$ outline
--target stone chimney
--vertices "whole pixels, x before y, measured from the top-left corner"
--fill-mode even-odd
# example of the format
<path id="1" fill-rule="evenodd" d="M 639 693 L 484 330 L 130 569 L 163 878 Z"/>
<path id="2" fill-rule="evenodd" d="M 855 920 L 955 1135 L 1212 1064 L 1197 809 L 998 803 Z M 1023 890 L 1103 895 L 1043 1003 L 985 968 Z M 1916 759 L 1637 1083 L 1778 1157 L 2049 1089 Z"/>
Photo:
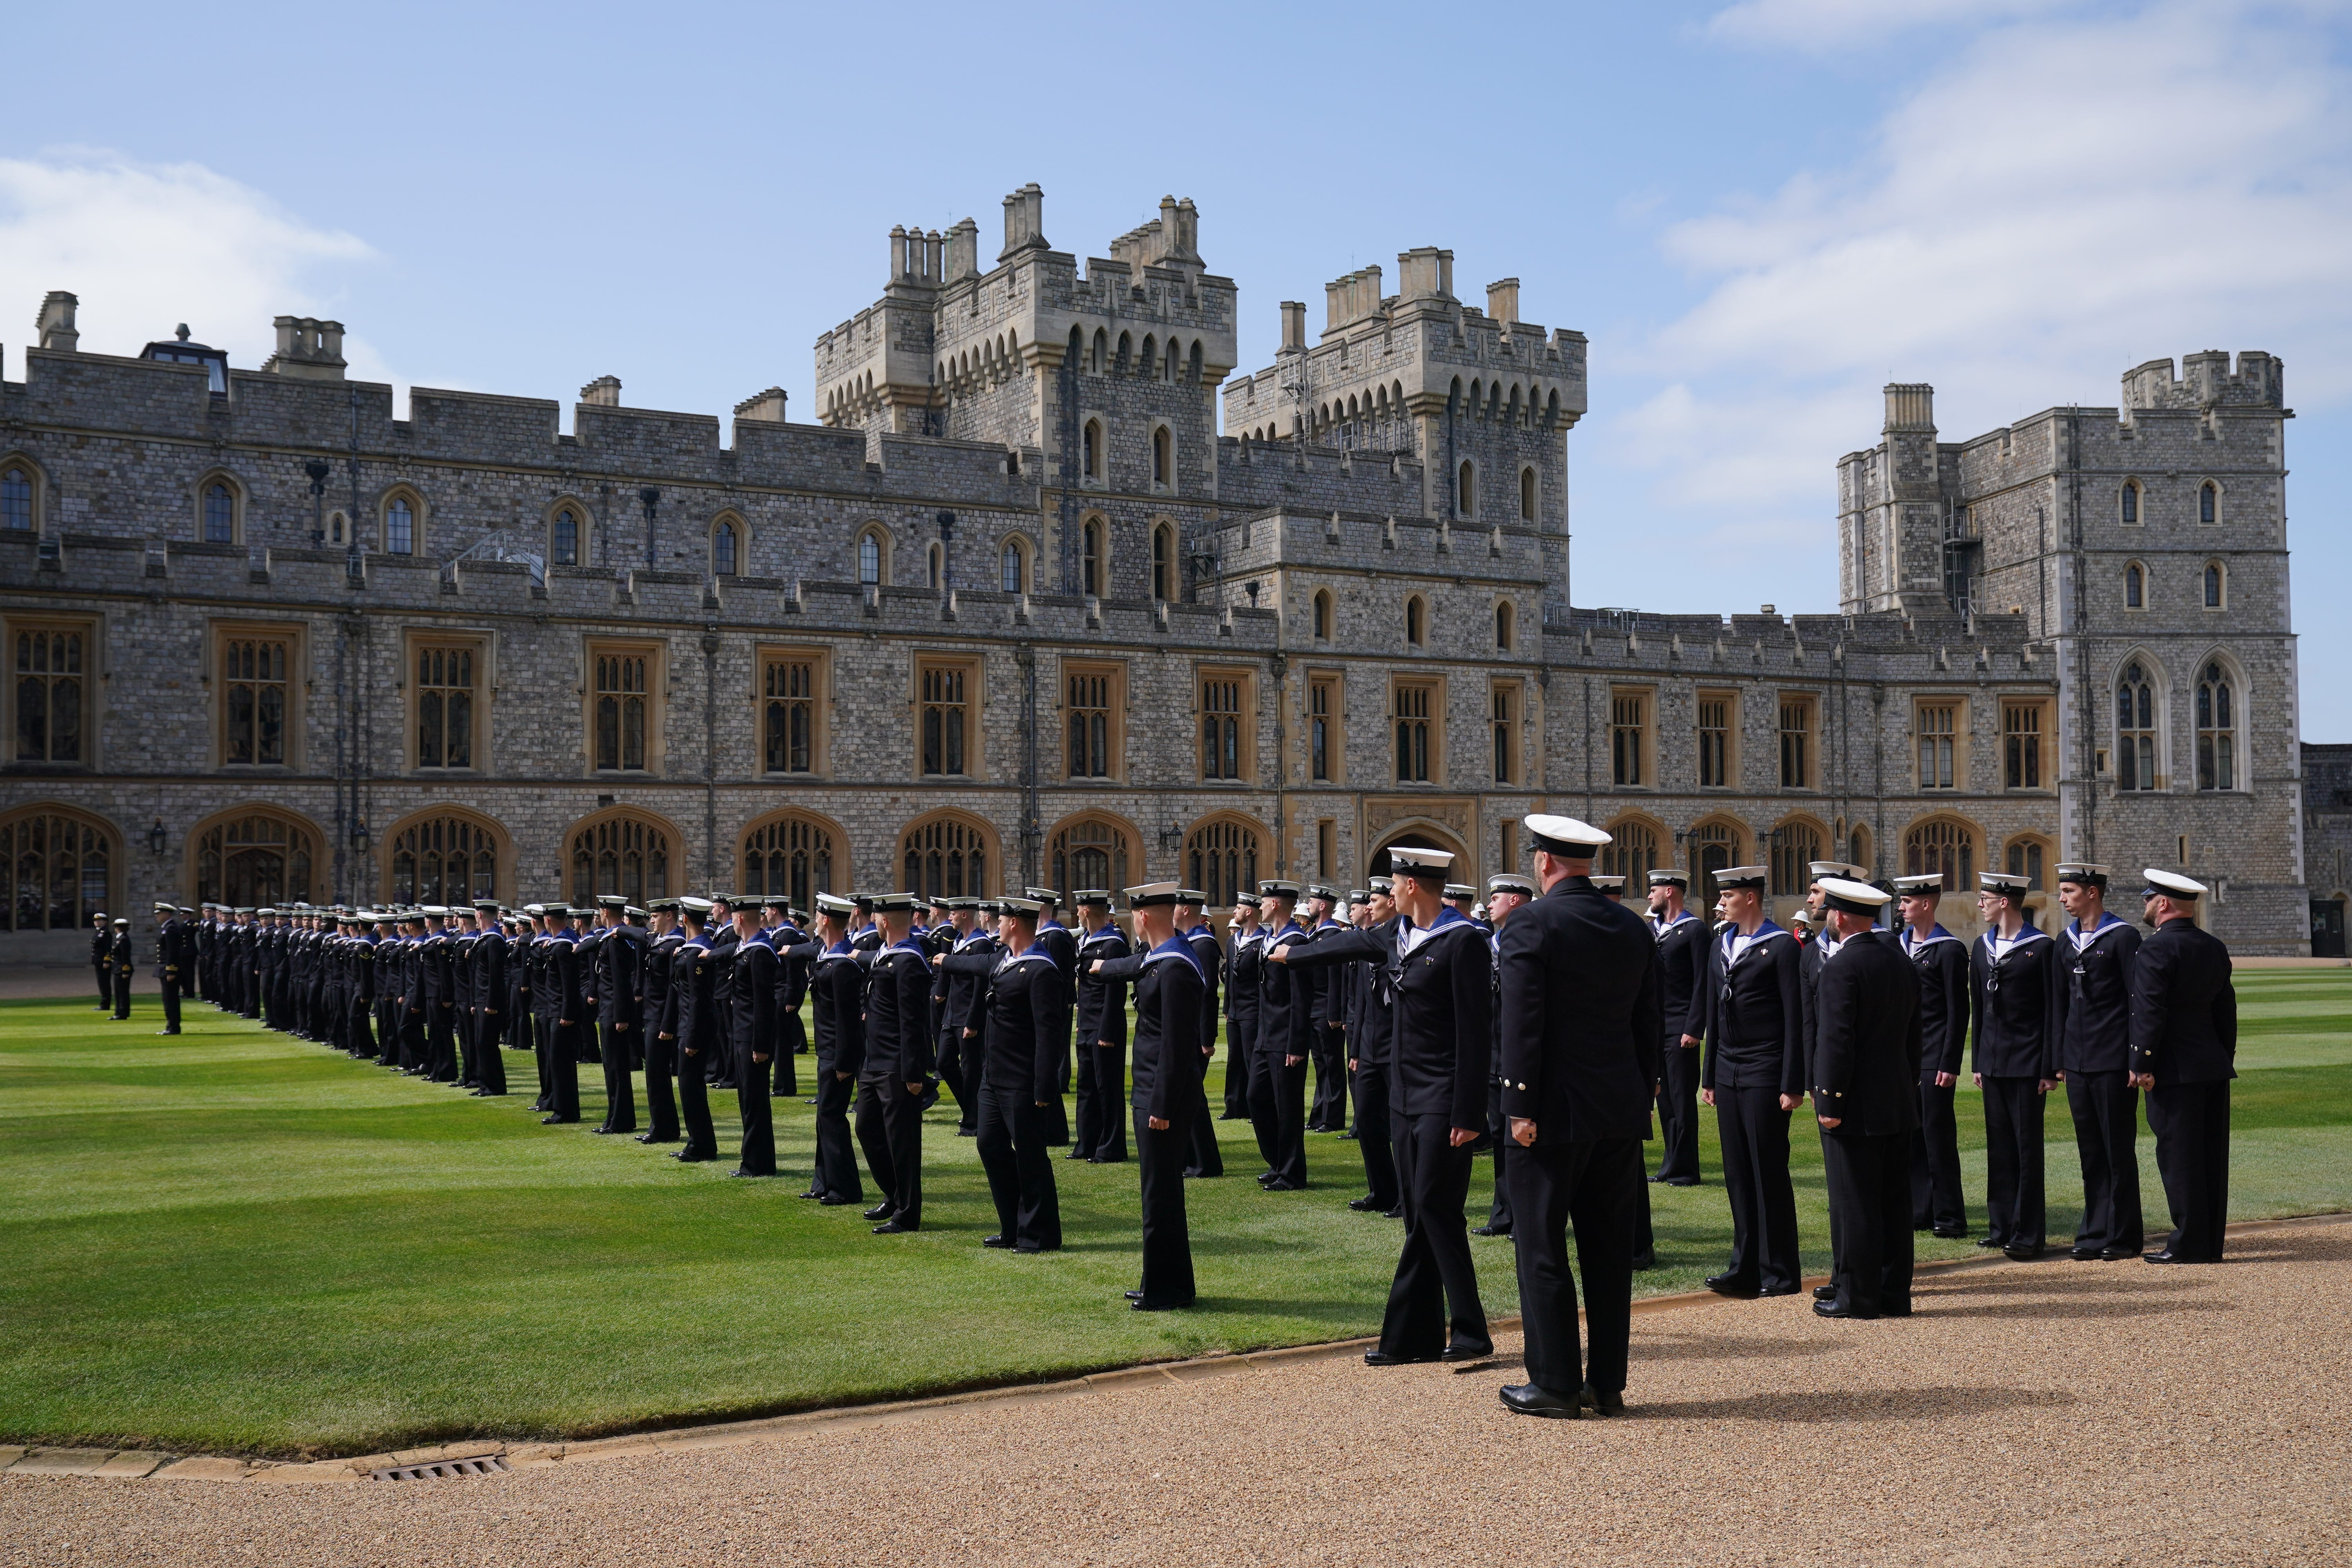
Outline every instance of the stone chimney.
<path id="1" fill-rule="evenodd" d="M 977 276 L 979 269 L 977 262 L 977 225 L 971 218 L 968 217 L 956 223 L 947 234 L 945 279 L 954 281 Z"/>
<path id="2" fill-rule="evenodd" d="M 776 423 L 786 422 L 787 394 L 782 388 L 772 386 L 737 405 L 733 412 L 737 419 Z"/>
<path id="3" fill-rule="evenodd" d="M 1280 303 L 1282 326 L 1280 345 L 1283 350 L 1299 350 L 1305 347 L 1304 336 L 1305 305 L 1303 301 L 1286 301 Z"/>
<path id="4" fill-rule="evenodd" d="M 1487 313 L 1490 318 L 1507 325 L 1519 321 L 1519 279 L 1514 277 L 1489 283 L 1486 287 Z"/>
<path id="5" fill-rule="evenodd" d="M 78 298 L 73 293 L 53 289 L 46 295 L 37 318 L 37 342 L 41 350 L 63 353 L 77 353 L 79 335 L 75 322 Z"/>
<path id="6" fill-rule="evenodd" d="M 1884 388 L 1885 405 L 1885 432 L 1927 432 L 1932 435 L 1936 429 L 1932 407 L 1933 387 L 1927 384 L 1888 384 Z"/>
<path id="7" fill-rule="evenodd" d="M 337 321 L 279 315 L 272 321 L 277 332 L 277 352 L 261 366 L 264 372 L 299 379 L 344 380 L 347 364 L 341 349 L 344 328 Z"/>
<path id="8" fill-rule="evenodd" d="M 619 406 L 622 384 L 617 377 L 609 374 L 596 379 L 582 388 L 579 395 L 581 404 L 604 406 Z"/>
<path id="9" fill-rule="evenodd" d="M 1407 301 L 1425 298 L 1451 299 L 1453 252 L 1434 247 L 1419 247 L 1399 255 L 1401 300 Z"/>
<path id="10" fill-rule="evenodd" d="M 1004 197 L 1004 246 L 999 256 L 1000 263 L 1024 250 L 1051 248 L 1042 232 L 1042 188 L 1033 181 Z"/>

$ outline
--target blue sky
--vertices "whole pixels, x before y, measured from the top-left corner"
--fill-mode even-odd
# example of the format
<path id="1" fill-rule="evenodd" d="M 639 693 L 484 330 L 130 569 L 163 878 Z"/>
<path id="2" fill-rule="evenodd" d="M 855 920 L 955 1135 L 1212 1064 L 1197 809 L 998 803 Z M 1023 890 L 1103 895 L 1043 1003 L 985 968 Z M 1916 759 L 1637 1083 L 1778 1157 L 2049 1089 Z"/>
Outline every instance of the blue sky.
<path id="1" fill-rule="evenodd" d="M 975 217 L 992 256 L 1003 193 L 1034 179 L 1055 246 L 1095 256 L 1171 193 L 1199 203 L 1203 256 L 1243 289 L 1243 371 L 1271 362 L 1280 299 L 1318 300 L 1323 281 L 1421 244 L 1455 250 L 1457 293 L 1516 274 L 1527 318 L 1591 337 L 1591 412 L 1570 437 L 1577 603 L 1669 610 L 1834 609 L 1834 461 L 1876 437 L 1883 382 L 1930 380 L 1946 437 L 1966 437 L 2055 404 L 2111 405 L 2126 367 L 2207 348 L 2271 350 L 2287 363 L 2290 516 L 2307 740 L 2352 741 L 2347 507 L 2352 486 L 2352 4 L 2070 4 L 2054 0 L 1748 0 L 1744 4 L 1444 8 L 1422 6 L 47 6 L 20 17 L 0 156 L 0 299 L 10 377 L 44 289 L 79 293 L 84 347 L 127 353 L 177 323 L 257 364 L 280 311 L 341 318 L 360 374 L 558 399 L 610 373 L 630 404 L 719 413 L 773 384 L 810 419 L 812 341 L 879 292 L 888 227 Z"/>

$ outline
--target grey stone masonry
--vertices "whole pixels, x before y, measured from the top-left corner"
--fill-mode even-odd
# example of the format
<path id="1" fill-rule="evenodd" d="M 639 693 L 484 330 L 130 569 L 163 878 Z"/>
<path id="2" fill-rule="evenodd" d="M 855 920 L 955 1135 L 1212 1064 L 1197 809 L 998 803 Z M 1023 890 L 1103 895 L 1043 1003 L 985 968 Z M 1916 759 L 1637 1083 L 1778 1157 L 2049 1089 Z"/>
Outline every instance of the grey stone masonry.
<path id="1" fill-rule="evenodd" d="M 1358 886 L 1405 839 L 1454 849 L 1465 881 L 1525 864 L 1524 816 L 1563 810 L 1614 828 L 1613 868 L 1769 862 L 1779 914 L 1797 909 L 1812 859 L 2052 876 L 2063 855 L 2187 867 L 2218 884 L 2208 918 L 2242 951 L 2296 952 L 2307 945 L 2274 361 L 2142 367 L 2117 411 L 2059 410 L 1960 447 L 1936 443 L 1927 388 L 1894 389 L 1885 444 L 1842 464 L 1849 569 L 1841 615 L 1660 616 L 1570 606 L 1566 438 L 1586 408 L 1584 337 L 1520 322 L 1517 279 L 1490 286 L 1483 312 L 1454 298 L 1449 252 L 1406 251 L 1396 294 L 1369 268 L 1333 283 L 1318 342 L 1289 307 L 1280 363 L 1232 384 L 1237 289 L 1202 261 L 1197 211 L 1180 200 L 1085 266 L 1048 245 L 1034 186 L 1007 197 L 1003 247 L 983 271 L 977 225 L 894 233 L 883 299 L 816 344 L 816 425 L 791 423 L 773 386 L 719 417 L 627 406 L 613 376 L 590 384 L 564 436 L 555 403 L 349 380 L 339 323 L 283 317 L 268 367 L 228 370 L 86 351 L 67 294 L 52 295 L 23 383 L 0 385 L 0 623 L 11 668 L 0 722 L 0 854 L 11 869 L 0 959 L 79 962 L 89 914 L 180 902 L 527 900 L 720 889 L 983 891 L 1179 878 L 1217 896 L 1276 873 Z M 2135 658 L 2151 692 L 2151 789 L 2117 788 L 2115 703 Z M 2117 597 L 2125 563 L 2142 567 L 2142 608 Z M 2224 571 L 2213 610 L 2198 598 L 2209 560 Z M 2209 480 L 2225 495 L 2211 523 L 2196 510 Z M 1946 923 L 1977 929 L 1965 892 Z M 2114 513 L 2133 481 L 2139 521 Z"/>

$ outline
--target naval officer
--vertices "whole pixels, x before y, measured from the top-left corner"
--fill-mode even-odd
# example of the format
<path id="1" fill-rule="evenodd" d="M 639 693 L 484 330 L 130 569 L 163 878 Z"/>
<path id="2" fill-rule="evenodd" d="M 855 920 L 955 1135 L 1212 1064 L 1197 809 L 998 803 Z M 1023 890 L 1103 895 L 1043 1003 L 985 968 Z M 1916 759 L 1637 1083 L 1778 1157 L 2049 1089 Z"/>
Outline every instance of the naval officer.
<path id="1" fill-rule="evenodd" d="M 1983 1092 L 1987 1138 L 1987 1185 L 1990 1234 L 1977 1243 L 2021 1259 L 2041 1257 L 2045 1242 L 2043 1126 L 2047 1094 L 2056 1087 L 2057 1054 L 2065 995 L 2055 942 L 2026 921 L 2023 901 L 2031 883 L 2021 874 L 1979 873 L 1979 907 L 1987 925 L 1972 953 L 1975 1082 Z"/>
<path id="2" fill-rule="evenodd" d="M 2057 1062 L 2075 1132 L 2084 1185 L 2084 1213 L 2069 1255 L 2078 1260 L 2116 1260 L 2140 1253 L 2145 1238 L 2136 1143 L 2139 1117 L 2137 1090 L 2128 1073 L 2131 985 L 2141 940 L 2137 930 L 2105 909 L 2108 867 L 2079 861 L 2057 868 L 2058 898 L 2070 918 L 2059 941 L 2066 994 Z"/>
<path id="3" fill-rule="evenodd" d="M 983 1238 L 983 1247 L 1029 1253 L 1056 1250 L 1063 1245 L 1057 1192 L 1050 1154 L 1048 1102 L 1058 1095 L 1058 1072 L 1068 1036 L 1068 1000 L 1059 966 L 1035 942 L 1040 906 L 1035 900 L 1008 897 L 996 903 L 998 945 L 969 944 L 938 961 L 941 971 L 976 987 L 971 1016 L 980 1029 L 967 1085 L 976 1114 L 977 1148 L 999 1221 L 998 1232 Z"/>
<path id="4" fill-rule="evenodd" d="M 1790 1174 L 1789 1117 L 1804 1100 L 1804 1028 L 1800 944 L 1790 933 L 1769 920 L 1762 907 L 1768 868 L 1741 865 L 1716 874 L 1726 918 L 1708 954 L 1706 1051 L 1702 1065 L 1702 1099 L 1717 1110 L 1733 1227 L 1732 1258 L 1726 1270 L 1705 1280 L 1709 1289 L 1733 1297 L 1790 1295 L 1799 1290 L 1801 1272 L 1793 1189 Z"/>
<path id="5" fill-rule="evenodd" d="M 2154 929 L 2141 945 L 2134 969 L 2130 1067 L 2136 1084 L 2145 1091 L 2158 1166 L 2172 1219 L 2172 1230 L 2161 1247 L 2144 1256 L 2154 1264 L 2221 1262 L 2227 1214 L 2231 1099 L 2237 1037 L 2236 1004 L 2227 946 L 2195 924 L 2195 911 L 2206 888 L 2184 875 L 2148 868 L 2143 897 L 2144 922 Z"/>
<path id="6" fill-rule="evenodd" d="M 1681 868 L 1663 868 L 1648 872 L 1650 922 L 1654 934 L 1662 994 L 1662 1085 L 1657 1100 L 1663 1158 L 1651 1181 L 1678 1186 L 1699 1184 L 1697 1101 L 1705 1010 L 1703 994 L 1708 963 L 1707 927 L 1685 907 L 1689 879 Z"/>
<path id="7" fill-rule="evenodd" d="M 1967 946 L 1937 920 L 1945 877 L 1937 871 L 1895 879 L 1903 925 L 1899 940 L 1918 980 L 1922 1043 L 1919 1085 L 1920 1124 L 1912 1140 L 1912 1227 L 1949 1240 L 1966 1236 L 1968 1226 L 1959 1164 L 1955 1100 L 1967 1037 L 1970 1001 L 1970 969 Z"/>
<path id="8" fill-rule="evenodd" d="M 1094 960 L 1088 968 L 1107 979 L 1134 975 L 1137 1020 L 1133 1058 L 1133 1121 L 1140 1170 L 1142 1260 L 1140 1285 L 1128 1296 L 1136 1311 L 1176 1310 L 1192 1306 L 1197 1288 L 1189 1241 L 1183 1170 L 1190 1153 L 1191 1126 L 1202 1063 L 1199 1037 L 1206 981 L 1191 946 L 1175 931 L 1174 916 L 1181 889 L 1172 880 L 1127 889 L 1141 952 L 1123 960 Z"/>
<path id="9" fill-rule="evenodd" d="M 1917 1084 L 1922 1050 L 1917 973 L 1894 934 L 1874 929 L 1889 894 L 1856 879 L 1823 874 L 1820 879 L 1825 952 L 1815 979 L 1815 1034 L 1810 1087 L 1822 1139 L 1825 1181 L 1832 1221 L 1832 1281 L 1817 1290 L 1812 1310 L 1823 1317 L 1864 1319 L 1909 1315 L 1913 1258 L 1909 1176 L 1911 1134 L 1919 1121 Z"/>

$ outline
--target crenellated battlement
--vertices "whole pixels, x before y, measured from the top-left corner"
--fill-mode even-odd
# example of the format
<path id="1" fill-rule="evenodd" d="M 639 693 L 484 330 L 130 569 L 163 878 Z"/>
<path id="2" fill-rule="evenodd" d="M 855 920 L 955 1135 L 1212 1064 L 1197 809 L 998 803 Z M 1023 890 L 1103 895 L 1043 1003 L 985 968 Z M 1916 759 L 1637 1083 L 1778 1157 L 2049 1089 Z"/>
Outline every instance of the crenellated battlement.
<path id="1" fill-rule="evenodd" d="M 2283 362 L 2262 351 L 2242 351 L 2233 374 L 2227 352 L 2208 351 L 2184 356 L 2181 375 L 2174 375 L 2174 362 L 2168 358 L 2147 362 L 2124 374 L 2122 402 L 2125 411 L 2146 409 L 2202 410 L 2219 406 L 2284 407 Z"/>

